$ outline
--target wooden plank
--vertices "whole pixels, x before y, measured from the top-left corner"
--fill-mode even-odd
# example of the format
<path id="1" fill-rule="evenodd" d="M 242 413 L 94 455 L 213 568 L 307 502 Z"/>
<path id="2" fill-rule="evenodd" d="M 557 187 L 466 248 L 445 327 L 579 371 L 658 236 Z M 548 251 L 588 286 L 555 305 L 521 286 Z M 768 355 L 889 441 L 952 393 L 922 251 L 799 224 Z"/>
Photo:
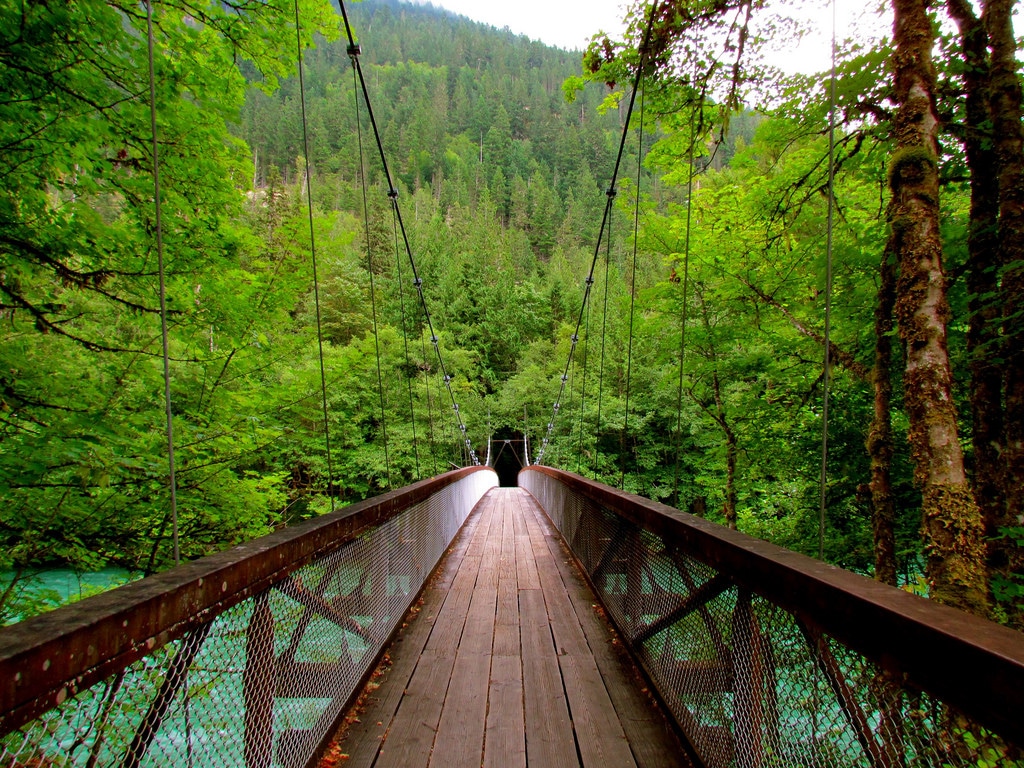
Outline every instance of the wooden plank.
<path id="1" fill-rule="evenodd" d="M 499 576 L 498 574 L 501 549 L 502 521 L 501 508 L 504 504 L 499 501 L 493 505 L 489 512 L 490 519 L 487 535 L 484 541 L 481 556 L 481 565 L 477 580 L 476 589 L 496 590 Z"/>
<path id="2" fill-rule="evenodd" d="M 488 492 L 484 497 L 479 504 L 480 510 L 481 522 L 466 551 L 466 556 L 471 557 L 477 557 L 482 555 L 487 539 L 487 528 L 492 521 L 494 508 L 496 504 L 496 494 Z M 480 526 L 483 526 L 482 536 Z"/>
<path id="3" fill-rule="evenodd" d="M 465 620 L 465 626 L 458 648 L 458 654 L 491 654 L 494 634 L 497 587 L 496 583 L 489 586 L 485 583 L 484 573 L 485 567 L 480 568 L 481 578 L 473 592 L 470 605 Z"/>
<path id="4" fill-rule="evenodd" d="M 512 497 L 506 493 L 502 498 L 502 503 L 500 508 L 502 528 L 501 533 L 501 544 L 499 564 L 499 580 L 516 580 L 515 539 Z"/>
<path id="5" fill-rule="evenodd" d="M 525 526 L 525 521 L 518 503 L 516 500 L 516 494 L 510 494 L 507 498 L 512 516 L 513 528 L 513 534 L 515 537 L 528 535 Z"/>
<path id="6" fill-rule="evenodd" d="M 496 622 L 494 626 L 493 647 L 492 651 L 495 656 L 517 656 L 521 655 L 520 632 L 518 614 L 514 617 L 505 616 L 504 622 L 500 623 Z M 515 603 L 518 599 L 516 593 L 513 593 L 510 599 Z M 505 600 L 505 595 L 501 594 L 498 600 Z"/>
<path id="7" fill-rule="evenodd" d="M 436 653 L 448 652 L 454 655 L 463 631 L 475 581 L 475 576 L 479 566 L 479 558 L 467 558 L 463 560 L 462 567 L 457 575 L 439 612 L 426 646 L 427 650 Z"/>
<path id="8" fill-rule="evenodd" d="M 516 564 L 516 540 L 514 527 L 512 497 L 505 493 L 501 510 L 502 530 L 498 572 L 498 579 L 493 651 L 494 657 L 507 656 L 520 657 L 521 651 L 517 569 Z"/>
<path id="9" fill-rule="evenodd" d="M 571 601 L 546 541 L 555 533 L 541 527 L 534 510 L 526 509 L 526 522 L 530 537 L 536 549 L 536 562 L 544 595 L 568 704 L 577 738 L 579 753 L 585 768 L 597 768 L 610 765 L 636 766 L 617 712 L 614 708 Z M 524 507 L 530 500 L 524 499 Z"/>
<path id="10" fill-rule="evenodd" d="M 479 768 L 482 760 L 491 658 L 489 653 L 463 653 L 459 652 L 454 666 L 437 730 L 437 734 L 428 765 L 440 768 Z"/>
<path id="11" fill-rule="evenodd" d="M 527 755 L 524 714 L 522 657 L 518 653 L 508 656 L 494 656 L 492 660 L 489 687 L 483 761 L 483 768 L 525 768 Z"/>
<path id="12" fill-rule="evenodd" d="M 455 658 L 454 653 L 438 654 L 425 650 L 408 687 L 405 691 L 399 709 L 386 738 L 380 748 L 375 768 L 421 768 L 427 766 L 437 731 L 445 696 L 451 679 Z"/>
<path id="13" fill-rule="evenodd" d="M 349 768 L 370 768 L 376 759 L 382 741 L 390 728 L 434 624 L 462 562 L 463 558 L 480 522 L 483 505 L 480 505 L 469 519 L 440 564 L 439 569 L 424 591 L 421 605 L 414 614 L 407 614 L 402 627 L 387 651 L 391 665 L 374 682 L 377 688 L 362 699 L 359 717 L 350 723 L 339 745 L 339 751 L 349 755 L 345 765 Z"/>
<path id="14" fill-rule="evenodd" d="M 485 543 L 492 520 L 493 499 L 490 493 L 482 502 L 479 522 L 428 638 L 418 664 L 405 691 L 388 733 L 381 747 L 375 767 L 382 768 L 388 767 L 415 768 L 428 765 L 455 665 L 458 648 L 468 616 Z"/>
<path id="15" fill-rule="evenodd" d="M 527 758 L 529 764 L 546 768 L 574 768 L 579 765 L 572 725 L 564 695 L 559 666 L 548 623 L 548 617 L 543 594 L 539 589 L 520 589 L 519 596 L 521 624 L 522 661 Z"/>
<path id="16" fill-rule="evenodd" d="M 512 510 L 513 523 L 515 534 L 515 545 L 517 576 L 518 585 L 520 589 L 539 589 L 540 585 L 533 556 L 534 552 L 528 531 L 525 517 L 517 496 L 513 497 Z"/>
<path id="17" fill-rule="evenodd" d="M 447 559 L 444 564 L 438 567 L 432 586 L 445 593 L 450 587 L 461 565 L 462 560 L 483 519 L 484 502 L 481 501 L 466 522 L 458 535 L 450 546 L 445 556 Z"/>
<path id="18" fill-rule="evenodd" d="M 647 683 L 621 643 L 617 642 L 609 625 L 601 616 L 597 600 L 559 537 L 547 537 L 546 544 L 559 572 L 611 701 L 615 709 L 637 764 L 641 768 L 686 768 L 691 765 L 677 736 L 647 691 Z M 527 494 L 524 502 L 542 530 L 555 531 L 546 516 Z"/>

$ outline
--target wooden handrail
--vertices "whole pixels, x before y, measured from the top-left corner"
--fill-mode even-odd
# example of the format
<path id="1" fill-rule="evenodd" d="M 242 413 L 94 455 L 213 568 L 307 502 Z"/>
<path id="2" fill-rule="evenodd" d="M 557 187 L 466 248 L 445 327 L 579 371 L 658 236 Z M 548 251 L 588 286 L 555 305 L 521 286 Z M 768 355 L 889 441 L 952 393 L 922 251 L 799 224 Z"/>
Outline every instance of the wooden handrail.
<path id="1" fill-rule="evenodd" d="M 283 580 L 293 571 L 350 541 L 451 484 L 479 471 L 494 472 L 486 467 L 467 467 L 425 480 L 287 528 L 223 552 L 207 556 L 119 588 L 0 629 L 0 735 L 5 734 L 169 642 L 205 624 L 229 608 Z"/>
<path id="2" fill-rule="evenodd" d="M 713 568 L 736 584 L 787 610 L 805 624 L 827 634 L 892 673 L 905 676 L 911 684 L 938 697 L 1017 745 L 1024 745 L 1024 634 L 1000 625 L 749 536 L 695 516 L 561 470 L 535 465 L 521 471 L 543 473 L 603 508 L 676 545 L 681 552 Z"/>

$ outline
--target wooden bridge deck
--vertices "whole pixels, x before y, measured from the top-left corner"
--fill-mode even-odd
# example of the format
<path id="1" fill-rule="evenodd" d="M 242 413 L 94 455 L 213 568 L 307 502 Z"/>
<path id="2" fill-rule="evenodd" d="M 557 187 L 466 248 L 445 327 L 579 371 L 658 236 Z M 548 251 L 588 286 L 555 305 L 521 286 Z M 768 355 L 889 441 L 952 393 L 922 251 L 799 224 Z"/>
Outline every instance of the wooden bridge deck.
<path id="1" fill-rule="evenodd" d="M 679 742 L 648 695 L 641 678 L 599 614 L 594 595 L 565 552 L 558 535 L 528 492 L 515 488 L 495 488 L 479 504 L 388 653 L 390 658 L 329 750 L 323 765 L 417 768 L 427 766 L 476 768 L 657 766 L 662 767 L 689 765 Z"/>

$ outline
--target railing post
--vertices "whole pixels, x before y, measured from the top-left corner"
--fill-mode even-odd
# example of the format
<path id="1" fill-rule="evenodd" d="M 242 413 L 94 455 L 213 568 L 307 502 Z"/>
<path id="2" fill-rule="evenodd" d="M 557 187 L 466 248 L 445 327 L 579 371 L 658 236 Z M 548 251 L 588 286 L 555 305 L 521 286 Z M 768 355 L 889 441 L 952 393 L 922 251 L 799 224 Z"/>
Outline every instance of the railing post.
<path id="1" fill-rule="evenodd" d="M 626 593 L 624 597 L 624 611 L 630 623 L 631 635 L 643 626 L 643 617 L 645 613 L 645 604 L 650 602 L 645 597 L 643 591 L 643 572 L 647 565 L 647 554 L 640 529 L 634 526 L 630 526 L 624 543 L 623 552 L 626 562 Z"/>
<path id="2" fill-rule="evenodd" d="M 766 668 L 765 639 L 760 630 L 757 618 L 752 609 L 752 594 L 746 590 L 740 590 L 733 615 L 732 630 L 734 685 L 734 711 L 735 757 L 737 766 L 741 768 L 761 768 L 765 765 L 766 755 L 764 740 L 766 724 L 766 696 L 767 690 L 766 679 L 773 677 Z"/>
<path id="3" fill-rule="evenodd" d="M 192 632 L 183 639 L 152 704 L 139 726 L 121 764 L 122 768 L 138 768 L 157 734 L 168 709 L 186 679 L 188 670 L 206 638 L 212 623 L 208 622 Z"/>
<path id="4" fill-rule="evenodd" d="M 273 616 L 268 603 L 268 590 L 256 597 L 246 636 L 246 666 L 243 675 L 243 691 L 245 711 L 244 750 L 245 765 L 249 768 L 268 768 L 271 764 L 273 741 L 273 705 L 276 680 L 274 657 L 274 633 Z"/>
<path id="5" fill-rule="evenodd" d="M 839 664 L 829 648 L 827 639 L 820 629 L 798 620 L 798 625 L 806 641 L 819 670 L 823 673 L 844 714 L 873 768 L 894 768 L 893 762 L 883 746 L 879 745 L 872 730 L 869 720 L 862 709 L 851 684 L 847 681 Z"/>
<path id="6" fill-rule="evenodd" d="M 848 765 L 853 759 L 878 768 L 899 768 L 910 762 L 972 766 L 992 757 L 1016 760 L 1024 743 L 1024 644 L 1019 633 L 653 502 L 567 472 L 539 465 L 522 474 L 523 485 L 554 507 L 561 498 L 583 501 L 584 530 L 558 522 L 575 556 L 586 565 L 598 596 L 629 647 L 643 661 L 654 685 L 705 765 L 763 768 L 776 764 Z M 613 543 L 641 537 L 642 554 L 634 545 L 625 561 Z M 650 611 L 643 607 L 652 588 L 657 594 Z M 682 619 L 696 611 L 702 621 L 686 622 Z"/>

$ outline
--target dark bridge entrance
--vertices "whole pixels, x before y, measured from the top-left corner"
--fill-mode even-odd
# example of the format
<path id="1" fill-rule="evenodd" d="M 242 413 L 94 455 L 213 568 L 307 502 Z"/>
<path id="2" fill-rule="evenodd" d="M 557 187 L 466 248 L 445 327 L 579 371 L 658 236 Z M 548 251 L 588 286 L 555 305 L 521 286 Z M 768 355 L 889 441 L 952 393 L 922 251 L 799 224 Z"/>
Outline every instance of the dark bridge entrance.
<path id="1" fill-rule="evenodd" d="M 524 465 L 524 441 L 522 436 L 510 431 L 501 431 L 492 437 L 490 452 L 492 465 L 498 475 L 501 487 L 517 487 L 517 474 Z"/>

